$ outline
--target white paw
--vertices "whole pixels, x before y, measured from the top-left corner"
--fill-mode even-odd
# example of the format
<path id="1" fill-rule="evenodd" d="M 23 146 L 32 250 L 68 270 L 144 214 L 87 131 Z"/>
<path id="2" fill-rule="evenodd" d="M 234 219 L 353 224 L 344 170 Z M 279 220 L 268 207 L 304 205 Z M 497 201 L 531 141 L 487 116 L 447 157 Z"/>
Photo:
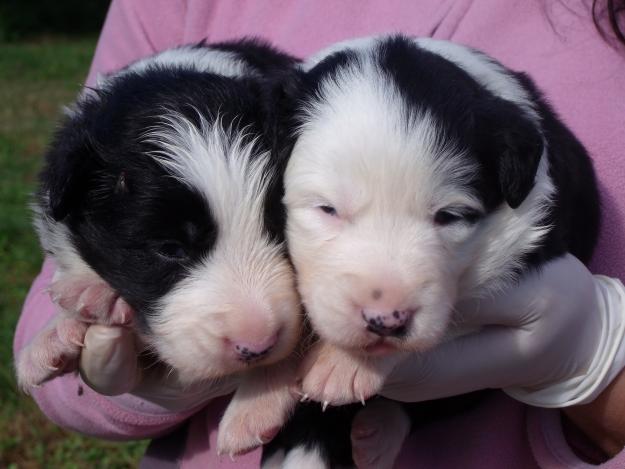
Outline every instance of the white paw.
<path id="1" fill-rule="evenodd" d="M 291 392 L 287 386 L 277 389 L 273 389 L 258 393 L 237 391 L 226 411 L 219 425 L 217 445 L 218 453 L 232 456 L 250 451 L 270 441 L 279 431 L 289 418 L 298 400 Z"/>
<path id="2" fill-rule="evenodd" d="M 352 423 L 351 437 L 352 449 L 352 456 L 357 468 L 362 469 L 391 469 L 395 464 L 396 459 L 411 428 L 411 421 L 399 403 L 380 398 L 371 401 L 357 413 Z"/>
<path id="3" fill-rule="evenodd" d="M 106 325 L 127 325 L 132 321 L 133 310 L 109 285 L 96 275 L 92 274 L 80 276 L 61 274 L 55 279 L 50 288 L 51 299 L 68 315 L 76 317 L 85 322 Z"/>
<path id="4" fill-rule="evenodd" d="M 301 389 L 305 398 L 320 402 L 323 406 L 332 405 L 336 406 L 359 402 L 363 403 L 369 398 L 377 394 L 382 388 L 387 375 L 384 369 L 379 367 L 377 361 L 369 361 L 364 358 L 354 356 L 336 348 L 322 344 L 316 344 L 307 354 L 304 367 L 305 371 L 302 382 Z"/>
<path id="5" fill-rule="evenodd" d="M 50 324 L 35 337 L 32 342 L 21 351 L 16 360 L 16 372 L 19 387 L 27 393 L 30 387 L 42 385 L 42 383 L 66 372 L 74 370 L 83 345 L 83 341 L 88 325 L 81 321 L 71 318 L 60 316 L 53 320 Z"/>

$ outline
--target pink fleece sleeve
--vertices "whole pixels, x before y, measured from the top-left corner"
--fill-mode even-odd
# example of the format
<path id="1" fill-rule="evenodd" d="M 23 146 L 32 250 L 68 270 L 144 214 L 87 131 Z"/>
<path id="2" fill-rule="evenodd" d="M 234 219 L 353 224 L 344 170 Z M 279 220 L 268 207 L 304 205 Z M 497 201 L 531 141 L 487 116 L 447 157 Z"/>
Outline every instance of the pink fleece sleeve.
<path id="1" fill-rule="evenodd" d="M 192 412 L 173 413 L 130 395 L 109 398 L 95 393 L 75 374 L 68 374 L 50 381 L 31 393 L 43 412 L 58 425 L 92 436 L 114 439 L 132 439 L 152 437 L 165 432 L 185 420 Z M 87 82 L 90 86 L 94 84 L 99 73 L 110 73 L 137 59 L 165 48 L 179 44 L 182 37 L 183 15 L 178 9 L 184 8 L 183 2 L 168 0 L 149 0 L 150 8 L 139 8 L 139 1 L 113 1 L 100 37 Z M 46 291 L 55 270 L 54 262 L 47 258 L 40 274 L 35 280 L 25 301 L 15 334 L 13 348 L 15 356 L 52 319 L 56 312 L 55 307 Z M 149 19 L 144 19 L 138 12 L 155 11 L 159 13 L 149 15 Z"/>
<path id="2" fill-rule="evenodd" d="M 155 405 L 130 395 L 125 395 L 112 398 L 100 395 L 89 388 L 76 373 L 72 373 L 57 378 L 32 391 L 32 395 L 43 412 L 53 421 L 60 426 L 93 436 L 112 439 L 132 439 L 152 437 L 163 433 L 180 423 L 194 412 L 172 413 Z M 35 280 L 25 301 L 14 339 L 14 356 L 56 315 L 56 308 L 46 290 L 55 271 L 55 265 L 52 259 L 46 259 L 41 272 Z"/>
<path id="3" fill-rule="evenodd" d="M 92 86 L 96 82 L 98 74 L 107 74 L 120 69 L 132 62 L 161 50 L 183 44 L 184 38 L 184 29 L 186 6 L 186 2 L 182 0 L 114 0 L 111 4 L 96 50 L 87 80 L 87 85 Z"/>

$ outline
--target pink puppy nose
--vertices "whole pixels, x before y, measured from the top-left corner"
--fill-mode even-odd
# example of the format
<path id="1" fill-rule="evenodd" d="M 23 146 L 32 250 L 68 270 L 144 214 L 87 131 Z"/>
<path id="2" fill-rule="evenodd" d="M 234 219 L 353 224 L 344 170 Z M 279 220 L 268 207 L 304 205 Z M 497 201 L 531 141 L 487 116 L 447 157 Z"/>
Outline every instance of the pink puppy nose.
<path id="1" fill-rule="evenodd" d="M 405 310 L 401 311 L 397 310 L 386 312 L 375 310 L 370 310 L 364 309 L 361 314 L 367 325 L 367 330 L 380 336 L 390 336 L 399 337 L 405 334 L 407 330 L 407 325 L 414 314 L 414 310 Z"/>
<path id="2" fill-rule="evenodd" d="M 235 351 L 239 360 L 249 363 L 262 359 L 269 353 L 278 340 L 278 335 L 277 333 L 264 340 L 257 342 L 233 342 Z"/>

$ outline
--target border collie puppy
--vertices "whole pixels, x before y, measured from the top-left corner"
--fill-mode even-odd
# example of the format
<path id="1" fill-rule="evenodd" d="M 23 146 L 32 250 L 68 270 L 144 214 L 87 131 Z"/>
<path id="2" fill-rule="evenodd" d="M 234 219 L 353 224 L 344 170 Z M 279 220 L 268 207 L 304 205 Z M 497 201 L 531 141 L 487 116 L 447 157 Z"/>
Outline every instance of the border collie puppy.
<path id="1" fill-rule="evenodd" d="M 302 386 L 304 396 L 325 405 L 339 405 L 363 401 L 376 394 L 395 365 L 410 352 L 427 350 L 454 334 L 452 308 L 458 301 L 506 291 L 533 269 L 568 252 L 588 262 L 596 240 L 599 220 L 598 194 L 590 160 L 581 144 L 557 117 L 526 75 L 511 71 L 480 52 L 449 42 L 400 36 L 389 36 L 340 42 L 307 62 L 301 106 L 296 115 L 296 141 L 285 172 L 285 197 L 289 251 L 298 276 L 298 287 L 311 324 L 321 340 L 308 355 Z"/>
<path id="2" fill-rule="evenodd" d="M 275 365 L 255 375 L 252 368 L 274 364 L 290 355 L 301 332 L 301 312 L 292 269 L 285 252 L 283 236 L 284 214 L 281 206 L 283 165 L 278 144 L 280 138 L 274 105 L 298 61 L 258 41 L 244 40 L 238 42 L 180 47 L 140 61 L 101 81 L 96 90 L 87 90 L 70 109 L 49 150 L 35 205 L 35 223 L 44 249 L 59 265 L 50 292 L 65 313 L 20 354 L 16 370 L 22 388 L 38 384 L 56 375 L 79 354 L 87 322 L 124 325 L 132 321 L 146 350 L 174 372 L 183 385 L 216 379 L 244 371 L 239 393 L 255 395 L 233 400 L 222 422 L 220 449 L 231 454 L 258 444 L 260 437 L 283 421 L 293 405 L 287 391 L 276 392 L 273 388 L 284 372 L 284 365 Z"/>

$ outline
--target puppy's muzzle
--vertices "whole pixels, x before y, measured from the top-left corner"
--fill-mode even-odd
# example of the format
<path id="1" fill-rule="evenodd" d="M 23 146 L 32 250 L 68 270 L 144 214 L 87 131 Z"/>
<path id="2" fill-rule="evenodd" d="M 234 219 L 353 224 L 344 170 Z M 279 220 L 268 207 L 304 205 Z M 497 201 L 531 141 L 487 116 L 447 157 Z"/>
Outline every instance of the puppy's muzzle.
<path id="1" fill-rule="evenodd" d="M 366 324 L 366 329 L 370 332 L 383 337 L 389 336 L 396 337 L 400 337 L 406 334 L 408 326 L 414 314 L 414 310 L 395 310 L 387 312 L 372 310 L 362 310 L 361 315 Z"/>

